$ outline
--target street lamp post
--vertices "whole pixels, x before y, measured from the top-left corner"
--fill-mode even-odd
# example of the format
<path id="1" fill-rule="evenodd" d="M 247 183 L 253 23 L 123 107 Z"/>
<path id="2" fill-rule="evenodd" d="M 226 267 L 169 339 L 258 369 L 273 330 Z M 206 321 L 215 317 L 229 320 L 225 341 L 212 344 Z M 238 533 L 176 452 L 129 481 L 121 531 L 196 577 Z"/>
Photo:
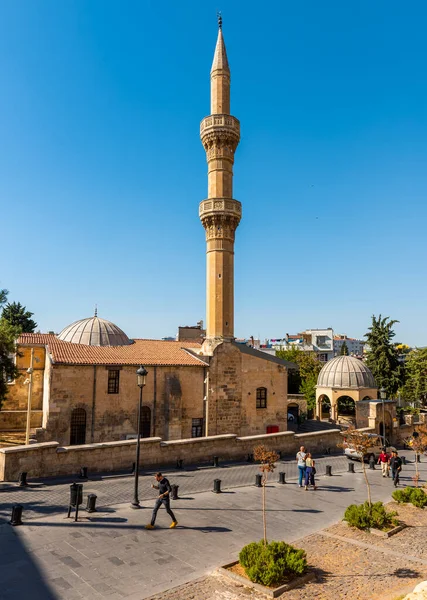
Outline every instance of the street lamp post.
<path id="1" fill-rule="evenodd" d="M 386 447 L 385 428 L 385 405 L 384 401 L 386 398 L 386 391 L 384 387 L 382 387 L 379 392 L 382 403 L 382 413 L 383 433 L 383 443 L 384 447 Z"/>
<path id="2" fill-rule="evenodd" d="M 134 483 L 134 497 L 131 506 L 136 509 L 140 507 L 138 496 L 138 485 L 140 453 L 141 422 L 142 400 L 142 396 L 143 388 L 146 382 L 145 380 L 148 372 L 142 364 L 136 372 L 137 376 L 137 384 L 140 390 L 139 395 L 138 412 L 137 433 L 136 456 L 135 466 Z"/>
<path id="3" fill-rule="evenodd" d="M 31 418 L 32 391 L 33 379 L 33 371 L 34 353 L 34 349 L 32 346 L 31 350 L 30 361 L 30 366 L 27 370 L 28 378 L 28 388 L 27 411 L 26 434 L 26 439 L 25 444 L 28 445 L 30 440 Z"/>

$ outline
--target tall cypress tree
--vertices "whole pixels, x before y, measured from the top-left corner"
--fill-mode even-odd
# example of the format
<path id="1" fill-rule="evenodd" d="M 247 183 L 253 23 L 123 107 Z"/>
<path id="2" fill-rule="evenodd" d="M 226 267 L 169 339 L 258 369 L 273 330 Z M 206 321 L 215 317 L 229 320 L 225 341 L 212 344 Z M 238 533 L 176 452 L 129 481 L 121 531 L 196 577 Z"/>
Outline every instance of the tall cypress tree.
<path id="1" fill-rule="evenodd" d="M 340 355 L 348 356 L 349 354 L 348 346 L 347 345 L 345 341 L 344 341 L 341 347 L 340 351 Z"/>
<path id="2" fill-rule="evenodd" d="M 366 358 L 366 362 L 373 374 L 379 388 L 383 387 L 386 391 L 389 398 L 394 398 L 403 378 L 403 371 L 398 360 L 398 353 L 396 348 L 396 344 L 392 341 L 395 335 L 393 328 L 394 324 L 400 322 L 380 315 L 376 318 L 373 314 L 371 327 L 368 328 L 368 332 L 365 336 L 367 340 L 368 348 Z"/>
<path id="3" fill-rule="evenodd" d="M 16 351 L 16 346 L 15 341 L 20 332 L 19 328 L 13 325 L 8 321 L 2 317 L 0 319 L 0 407 L 8 392 L 8 381 L 15 379 L 19 374 L 14 361 L 14 355 Z M 6 302 L 8 291 L 3 289 L 4 290 L 0 290 L 0 308 Z"/>

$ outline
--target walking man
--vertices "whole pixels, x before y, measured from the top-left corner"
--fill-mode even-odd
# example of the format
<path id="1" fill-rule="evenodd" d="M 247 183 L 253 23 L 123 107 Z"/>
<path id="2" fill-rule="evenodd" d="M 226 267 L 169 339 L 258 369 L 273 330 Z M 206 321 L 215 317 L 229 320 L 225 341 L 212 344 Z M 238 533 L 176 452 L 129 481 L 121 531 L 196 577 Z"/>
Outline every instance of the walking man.
<path id="1" fill-rule="evenodd" d="M 399 483 L 399 475 L 401 471 L 402 467 L 402 460 L 398 455 L 397 451 L 392 451 L 392 455 L 390 461 L 390 465 L 392 472 L 392 476 L 395 488 Z"/>
<path id="2" fill-rule="evenodd" d="M 378 464 L 381 464 L 382 476 L 385 477 L 389 477 L 389 466 L 390 456 L 386 453 L 386 448 L 382 448 L 382 451 L 380 455 L 378 460 Z"/>
<path id="3" fill-rule="evenodd" d="M 174 514 L 170 507 L 170 499 L 171 487 L 169 482 L 167 478 L 163 477 L 162 473 L 158 472 L 155 476 L 157 483 L 152 485 L 152 488 L 159 490 L 159 496 L 155 504 L 152 515 L 151 523 L 146 525 L 145 529 L 154 529 L 157 513 L 161 505 L 163 504 L 172 521 L 170 528 L 175 528 L 178 524 Z"/>
<path id="4" fill-rule="evenodd" d="M 305 451 L 305 447 L 301 446 L 299 451 L 296 456 L 297 464 L 299 472 L 299 487 L 301 488 L 303 485 L 303 479 L 305 479 L 306 469 L 306 459 L 307 455 Z"/>

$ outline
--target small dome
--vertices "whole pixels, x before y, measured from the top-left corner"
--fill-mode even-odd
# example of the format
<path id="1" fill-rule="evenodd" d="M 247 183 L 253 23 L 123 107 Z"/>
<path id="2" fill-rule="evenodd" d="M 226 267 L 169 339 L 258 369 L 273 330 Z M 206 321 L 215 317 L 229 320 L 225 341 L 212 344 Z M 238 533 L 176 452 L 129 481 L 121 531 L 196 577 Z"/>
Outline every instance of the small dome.
<path id="1" fill-rule="evenodd" d="M 133 343 L 121 329 L 113 323 L 95 315 L 95 316 L 77 321 L 66 327 L 57 335 L 58 339 L 67 342 L 92 346 L 120 346 L 129 345 Z"/>
<path id="2" fill-rule="evenodd" d="M 354 357 L 345 356 L 339 356 L 327 362 L 320 372 L 317 381 L 317 387 L 350 389 L 371 388 L 376 388 L 377 386 L 373 375 L 369 368 L 360 360 Z"/>

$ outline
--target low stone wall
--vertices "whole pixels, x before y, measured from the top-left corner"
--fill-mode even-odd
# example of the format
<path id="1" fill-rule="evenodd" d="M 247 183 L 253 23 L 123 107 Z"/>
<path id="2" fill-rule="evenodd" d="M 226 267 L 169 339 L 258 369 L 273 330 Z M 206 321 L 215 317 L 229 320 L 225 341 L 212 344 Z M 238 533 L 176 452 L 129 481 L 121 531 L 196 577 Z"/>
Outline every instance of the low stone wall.
<path id="1" fill-rule="evenodd" d="M 333 451 L 342 439 L 338 429 L 304 434 L 296 434 L 292 432 L 243 437 L 238 437 L 233 434 L 169 441 L 164 442 L 161 438 L 145 438 L 141 440 L 141 464 L 143 468 L 152 468 L 160 466 L 175 465 L 178 459 L 183 459 L 186 465 L 211 461 L 214 455 L 223 460 L 233 460 L 246 459 L 256 445 L 262 444 L 272 450 L 280 451 L 288 455 L 296 453 L 302 444 L 312 453 L 322 453 L 329 449 Z M 17 481 L 20 472 L 24 471 L 28 473 L 28 477 L 33 478 L 76 474 L 81 466 L 87 466 L 90 472 L 111 472 L 130 469 L 135 459 L 136 439 L 76 446 L 60 447 L 57 442 L 50 442 L 0 449 L 0 481 Z"/>

